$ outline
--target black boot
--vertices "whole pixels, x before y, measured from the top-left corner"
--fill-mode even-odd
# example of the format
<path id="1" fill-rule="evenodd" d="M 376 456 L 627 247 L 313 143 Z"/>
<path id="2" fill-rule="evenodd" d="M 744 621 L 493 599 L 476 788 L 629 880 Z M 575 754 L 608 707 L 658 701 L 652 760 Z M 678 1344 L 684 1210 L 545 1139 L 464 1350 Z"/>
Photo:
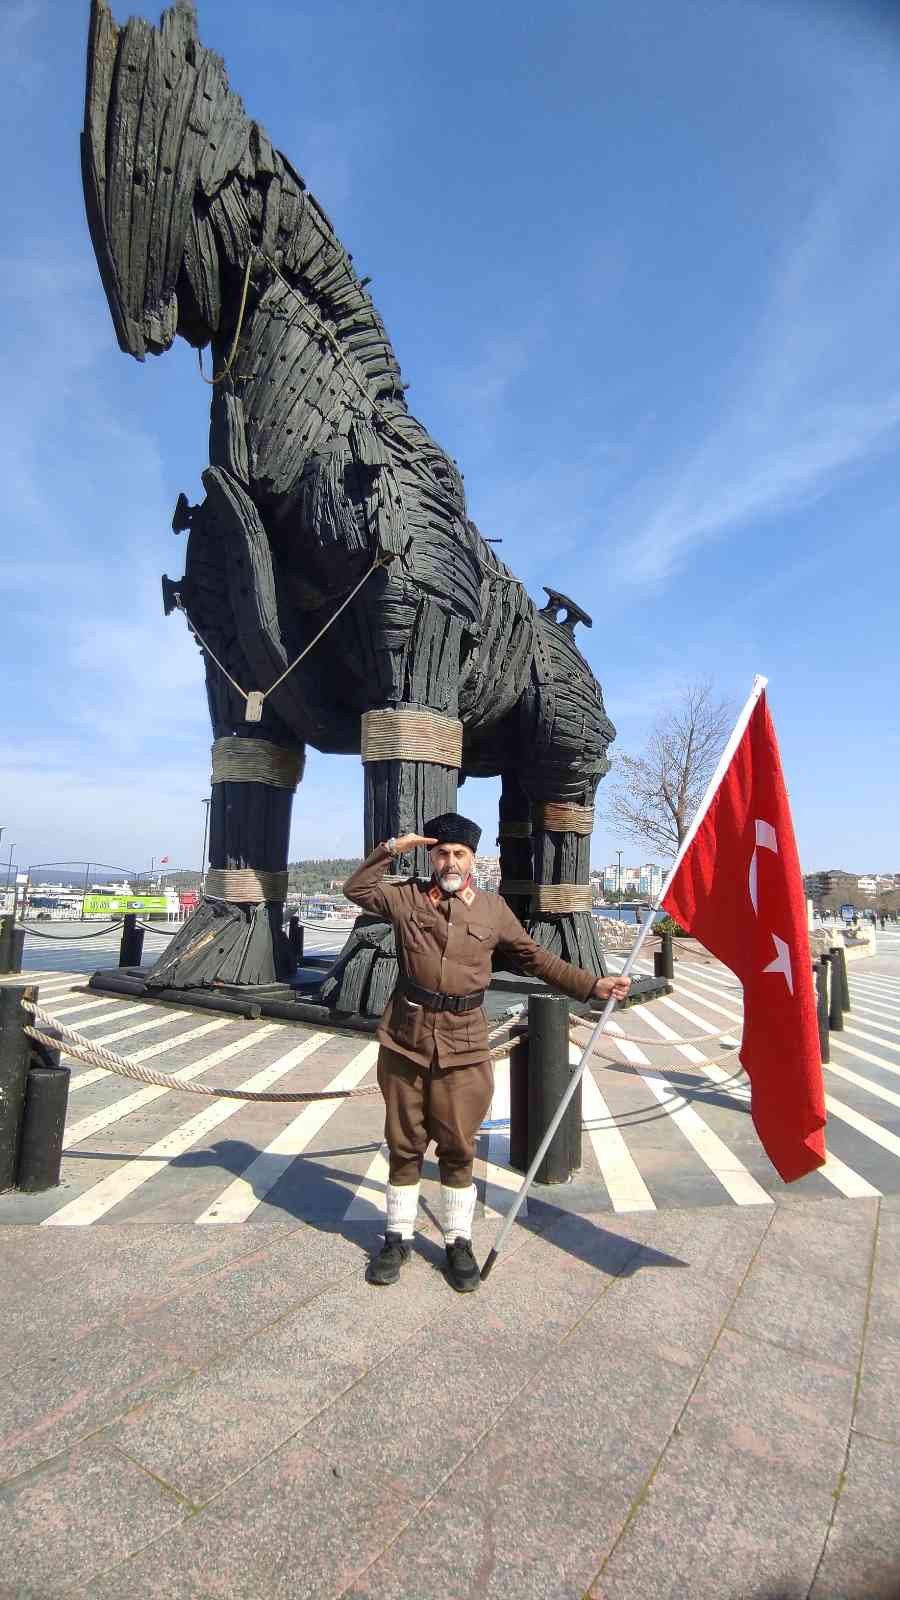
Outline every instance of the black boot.
<path id="1" fill-rule="evenodd" d="M 409 1241 L 404 1241 L 399 1233 L 390 1231 L 385 1234 L 385 1242 L 378 1256 L 371 1259 L 368 1266 L 366 1275 L 369 1282 L 376 1285 L 385 1286 L 396 1282 L 399 1277 L 401 1268 L 410 1259 L 411 1247 Z"/>
<path id="2" fill-rule="evenodd" d="M 452 1287 L 459 1292 L 466 1293 L 476 1291 L 480 1284 L 480 1272 L 473 1255 L 471 1240 L 458 1236 L 453 1243 L 446 1245 L 446 1276 Z"/>

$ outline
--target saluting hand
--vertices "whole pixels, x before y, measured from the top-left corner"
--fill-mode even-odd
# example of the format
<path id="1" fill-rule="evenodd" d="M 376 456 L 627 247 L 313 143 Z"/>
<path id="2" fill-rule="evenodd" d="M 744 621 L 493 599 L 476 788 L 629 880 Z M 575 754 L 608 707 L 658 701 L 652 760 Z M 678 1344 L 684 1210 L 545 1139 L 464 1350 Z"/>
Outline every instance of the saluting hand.
<path id="1" fill-rule="evenodd" d="M 632 981 L 630 977 L 602 977 L 597 980 L 593 993 L 595 997 L 607 1001 L 612 995 L 618 1001 L 624 1000 L 627 996 Z"/>
<path id="2" fill-rule="evenodd" d="M 412 833 L 395 838 L 394 844 L 395 854 L 400 855 L 414 848 L 423 847 L 429 848 L 438 842 L 436 838 L 422 836 Z"/>

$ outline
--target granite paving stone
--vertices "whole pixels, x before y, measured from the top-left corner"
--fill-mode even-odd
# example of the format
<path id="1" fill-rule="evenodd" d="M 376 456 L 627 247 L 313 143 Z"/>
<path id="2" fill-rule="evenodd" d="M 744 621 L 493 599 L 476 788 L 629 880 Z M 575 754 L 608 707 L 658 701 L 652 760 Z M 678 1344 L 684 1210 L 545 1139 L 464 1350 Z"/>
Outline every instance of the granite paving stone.
<path id="1" fill-rule="evenodd" d="M 128 1561 L 97 1578 L 80 1592 L 88 1600 L 235 1600 L 336 1600 L 409 1521 L 417 1507 L 397 1494 L 396 1487 L 352 1461 L 336 1463 L 302 1440 L 291 1442 L 254 1467 L 209 1505 Z"/>
<path id="2" fill-rule="evenodd" d="M 582 1600 L 588 1583 L 611 1546 L 647 1473 L 631 1447 L 601 1479 L 584 1477 L 555 1453 L 540 1449 L 524 1459 L 515 1441 L 491 1439 L 430 1503 L 398 1540 L 352 1585 L 341 1600 L 408 1600 L 425 1595 L 447 1600 Z"/>
<path id="3" fill-rule="evenodd" d="M 866 1285 L 803 1271 L 763 1259 L 754 1265 L 728 1318 L 729 1327 L 792 1349 L 802 1350 L 824 1361 L 843 1365 L 855 1371 L 859 1360 L 867 1294 Z"/>
<path id="4" fill-rule="evenodd" d="M 812 1582 L 834 1502 L 832 1492 L 797 1473 L 787 1485 L 779 1473 L 762 1470 L 759 1459 L 721 1447 L 713 1450 L 701 1436 L 679 1436 L 668 1449 L 633 1518 L 588 1590 L 590 1600 L 737 1600 L 805 1600 Z"/>
<path id="5" fill-rule="evenodd" d="M 878 1220 L 877 1199 L 863 1199 L 855 1201 L 833 1201 L 823 1215 L 821 1203 L 786 1205 L 775 1210 L 761 1250 L 761 1262 L 807 1273 L 814 1273 L 859 1285 L 867 1286 L 871 1272 L 873 1244 Z M 818 1205 L 822 1225 L 810 1228 L 811 1206 Z M 835 1229 L 841 1229 L 840 1245 L 835 1236 Z M 853 1239 L 846 1236 L 847 1229 L 855 1230 Z"/>
<path id="6" fill-rule="evenodd" d="M 403 1292 L 378 1292 L 357 1276 L 331 1287 L 309 1305 L 247 1341 L 238 1354 L 217 1362 L 202 1375 L 136 1408 L 110 1434 L 130 1456 L 183 1492 L 194 1503 L 201 1503 L 303 1427 L 313 1417 L 379 1363 L 396 1359 L 394 1353 L 444 1306 L 449 1291 L 441 1279 L 423 1263 L 414 1262 L 406 1270 Z"/>
<path id="7" fill-rule="evenodd" d="M 324 1290 L 335 1277 L 363 1270 L 367 1252 L 360 1238 L 303 1225 L 270 1241 L 265 1235 L 254 1250 L 177 1295 L 166 1294 L 155 1307 L 124 1318 L 125 1325 L 157 1349 L 199 1368 Z"/>
<path id="8" fill-rule="evenodd" d="M 177 1383 L 190 1372 L 189 1366 L 155 1350 L 121 1330 L 100 1329 L 71 1346 L 23 1369 L 0 1385 L 0 1478 L 6 1479 L 67 1448 L 73 1442 L 125 1412 L 148 1395 Z"/>
<path id="9" fill-rule="evenodd" d="M 153 1480 L 109 1445 L 94 1439 L 73 1447 L 44 1467 L 0 1486 L 0 1596 L 9 1596 L 9 1600 L 52 1600 L 85 1582 L 94 1573 L 125 1558 L 132 1549 L 172 1529 L 185 1518 L 186 1508 L 178 1495 Z"/>
<path id="10" fill-rule="evenodd" d="M 827 1489 L 836 1489 L 844 1461 L 854 1398 L 854 1373 L 845 1367 L 818 1362 L 803 1354 L 725 1330 L 716 1344 L 677 1431 L 681 1436 L 704 1443 L 712 1451 L 726 1450 L 766 1475 L 781 1474 L 787 1482 L 797 1473 Z"/>
<path id="11" fill-rule="evenodd" d="M 900 1593 L 900 1445 L 853 1436 L 845 1479 L 823 1559 L 809 1600 L 896 1600 Z"/>
<path id="12" fill-rule="evenodd" d="M 900 1327 L 896 1333 L 883 1333 L 871 1321 L 868 1330 L 854 1424 L 854 1431 L 900 1445 Z"/>
<path id="13" fill-rule="evenodd" d="M 33 1229 L 36 1256 L 40 1259 L 45 1238 L 59 1239 L 69 1267 L 52 1281 L 52 1315 L 34 1321 L 34 1284 L 23 1280 L 5 1297 L 0 1327 L 0 1370 L 21 1369 L 23 1347 L 31 1360 L 43 1359 L 47 1354 L 78 1341 L 114 1318 L 131 1318 L 172 1297 L 225 1264 L 253 1254 L 261 1242 L 241 1229 L 197 1229 L 181 1225 L 148 1231 L 138 1224 L 117 1231 L 104 1252 L 102 1240 L 114 1230 L 93 1228 Z M 298 1229 L 294 1220 L 279 1227 L 281 1236 Z M 0 1268 L 5 1259 L 0 1245 Z"/>
<path id="14" fill-rule="evenodd" d="M 356 1461 L 388 1482 L 403 1498 L 422 1499 L 434 1490 L 527 1383 L 538 1363 L 518 1349 L 506 1350 L 500 1342 L 443 1330 L 439 1339 L 430 1328 L 424 1331 L 313 1420 L 300 1436 L 337 1461 Z"/>

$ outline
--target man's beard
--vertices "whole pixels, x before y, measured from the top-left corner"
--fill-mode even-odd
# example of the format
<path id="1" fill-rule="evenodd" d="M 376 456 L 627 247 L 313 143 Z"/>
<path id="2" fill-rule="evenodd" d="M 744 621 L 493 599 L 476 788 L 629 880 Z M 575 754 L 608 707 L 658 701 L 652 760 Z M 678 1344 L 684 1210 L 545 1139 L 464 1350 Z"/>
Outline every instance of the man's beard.
<path id="1" fill-rule="evenodd" d="M 464 875 L 457 871 L 451 871 L 439 876 L 437 880 L 440 887 L 444 893 L 452 894 L 456 892 L 462 887 L 465 880 Z"/>

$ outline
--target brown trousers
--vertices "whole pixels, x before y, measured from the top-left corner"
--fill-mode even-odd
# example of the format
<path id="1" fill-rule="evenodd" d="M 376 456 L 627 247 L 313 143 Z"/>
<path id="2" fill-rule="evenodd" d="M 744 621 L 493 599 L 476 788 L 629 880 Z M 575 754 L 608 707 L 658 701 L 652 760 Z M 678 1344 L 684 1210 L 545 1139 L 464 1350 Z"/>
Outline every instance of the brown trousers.
<path id="1" fill-rule="evenodd" d="M 385 1136 L 389 1151 L 390 1182 L 401 1186 L 419 1182 L 425 1152 L 431 1139 L 436 1143 L 441 1182 L 448 1187 L 465 1187 L 471 1184 L 477 1134 L 492 1101 L 493 1073 L 490 1059 L 457 1067 L 441 1067 L 435 1058 L 430 1067 L 421 1067 L 382 1044 L 378 1055 L 377 1078 L 386 1105 Z"/>

